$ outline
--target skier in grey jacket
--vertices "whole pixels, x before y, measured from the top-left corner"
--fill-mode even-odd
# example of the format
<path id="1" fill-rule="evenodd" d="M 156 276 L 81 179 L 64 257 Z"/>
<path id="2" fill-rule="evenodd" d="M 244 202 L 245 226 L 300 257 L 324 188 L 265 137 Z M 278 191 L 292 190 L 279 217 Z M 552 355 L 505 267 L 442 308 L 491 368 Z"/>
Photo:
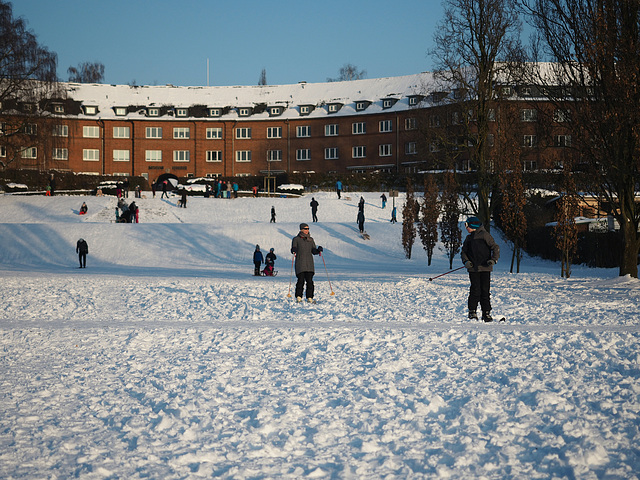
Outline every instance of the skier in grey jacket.
<path id="1" fill-rule="evenodd" d="M 300 223 L 300 233 L 292 239 L 291 253 L 295 255 L 295 269 L 297 280 L 295 291 L 296 301 L 301 303 L 305 282 L 306 284 L 306 300 L 311 303 L 315 303 L 314 298 L 314 287 L 313 278 L 315 270 L 313 256 L 320 254 L 324 249 L 320 246 L 316 247 L 315 241 L 309 234 L 309 226 L 305 223 Z"/>

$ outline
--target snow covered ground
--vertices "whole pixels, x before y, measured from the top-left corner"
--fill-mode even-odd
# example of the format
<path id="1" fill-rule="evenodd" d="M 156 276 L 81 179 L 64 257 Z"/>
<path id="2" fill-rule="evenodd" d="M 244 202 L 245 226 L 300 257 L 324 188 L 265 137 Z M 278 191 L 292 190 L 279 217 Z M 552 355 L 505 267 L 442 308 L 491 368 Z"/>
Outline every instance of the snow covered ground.
<path id="1" fill-rule="evenodd" d="M 431 281 L 427 279 L 450 269 L 444 253 L 439 249 L 430 268 L 419 242 L 410 261 L 401 250 L 401 224 L 390 224 L 391 205 L 382 211 L 378 193 L 365 193 L 368 241 L 359 238 L 356 222 L 358 192 L 340 200 L 332 193 L 317 193 L 319 223 L 311 223 L 310 194 L 298 199 L 190 199 L 187 209 L 176 208 L 176 199 L 140 198 L 140 224 L 113 224 L 116 200 L 112 197 L 54 197 L 0 196 L 0 302 L 0 479 L 340 478 L 637 479 L 640 471 L 640 282 L 610 270 L 575 267 L 569 280 L 559 278 L 560 265 L 525 257 L 520 274 L 508 274 L 510 251 L 501 239 L 502 255 L 492 281 L 495 317 L 507 316 L 508 322 L 487 324 L 466 320 L 467 277 L 463 270 Z M 316 305 L 292 302 L 290 241 L 303 221 L 311 224 L 311 234 L 324 249 L 324 257 L 316 257 Z M 278 254 L 276 278 L 252 277 L 252 254 L 256 244 Z M 74 245 L 81 236 L 89 242 L 87 269 L 79 269 Z M 87 216 L 76 215 L 83 200 L 90 206 Z M 269 224 L 271 205 L 276 207 L 277 223 Z"/>

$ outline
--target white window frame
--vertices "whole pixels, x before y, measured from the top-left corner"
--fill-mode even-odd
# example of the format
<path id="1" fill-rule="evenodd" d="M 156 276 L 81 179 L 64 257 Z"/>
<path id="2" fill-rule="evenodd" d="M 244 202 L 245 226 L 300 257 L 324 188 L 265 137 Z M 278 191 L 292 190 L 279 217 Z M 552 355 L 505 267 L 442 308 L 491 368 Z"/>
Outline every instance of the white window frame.
<path id="1" fill-rule="evenodd" d="M 117 127 L 113 127 L 113 138 L 130 138 L 130 127 L 126 126 L 119 126 Z"/>
<path id="2" fill-rule="evenodd" d="M 361 111 L 366 109 L 367 107 L 367 103 L 365 102 L 356 102 L 356 111 Z"/>
<path id="3" fill-rule="evenodd" d="M 127 150 L 114 149 L 112 153 L 113 153 L 113 161 L 116 162 L 129 162 L 130 160 L 130 152 L 131 151 Z"/>
<path id="4" fill-rule="evenodd" d="M 221 115 L 221 109 L 217 108 L 210 108 L 209 111 L 209 116 L 212 117 L 220 117 Z"/>
<path id="5" fill-rule="evenodd" d="M 325 161 L 326 160 L 335 160 L 339 159 L 339 151 L 338 147 L 328 147 L 324 149 L 325 156 L 324 154 Z"/>
<path id="6" fill-rule="evenodd" d="M 282 161 L 283 157 L 283 151 L 281 150 L 268 150 L 267 153 L 267 161 L 270 162 L 278 162 Z"/>
<path id="7" fill-rule="evenodd" d="M 145 150 L 145 161 L 148 162 L 162 162 L 162 150 Z"/>
<path id="8" fill-rule="evenodd" d="M 417 153 L 417 142 L 413 141 L 415 142 L 407 142 L 405 145 L 405 154 L 408 155 L 416 155 Z"/>
<path id="9" fill-rule="evenodd" d="M 174 127 L 173 130 L 173 139 L 190 139 L 190 128 L 188 127 Z"/>
<path id="10" fill-rule="evenodd" d="M 366 122 L 356 122 L 352 124 L 352 133 L 353 135 L 357 135 L 366 134 Z"/>
<path id="11" fill-rule="evenodd" d="M 37 157 L 37 147 L 26 147 L 22 149 L 21 148 L 20 154 L 22 159 L 36 159 Z"/>
<path id="12" fill-rule="evenodd" d="M 379 123 L 379 132 L 382 133 L 388 133 L 393 131 L 393 121 L 391 120 L 381 120 Z"/>
<path id="13" fill-rule="evenodd" d="M 188 115 L 188 109 L 186 108 L 178 108 L 175 110 L 177 118 L 178 117 L 187 117 Z"/>
<path id="14" fill-rule="evenodd" d="M 100 127 L 98 126 L 83 126 L 83 138 L 100 138 Z"/>
<path id="15" fill-rule="evenodd" d="M 222 139 L 223 137 L 223 129 L 220 127 L 211 127 L 206 129 L 206 138 L 209 139 Z"/>
<path id="16" fill-rule="evenodd" d="M 68 137 L 69 135 L 69 126 L 64 124 L 57 124 L 59 125 L 54 125 L 52 132 L 52 136 L 59 137 Z"/>
<path id="17" fill-rule="evenodd" d="M 299 161 L 310 161 L 311 159 L 311 150 L 309 149 L 297 149 L 296 152 L 296 160 Z"/>
<path id="18" fill-rule="evenodd" d="M 146 127 L 145 132 L 145 138 L 150 139 L 162 139 L 163 137 L 163 128 L 161 127 Z"/>
<path id="19" fill-rule="evenodd" d="M 267 138 L 282 138 L 282 127 L 268 127 L 267 130 Z"/>
<path id="20" fill-rule="evenodd" d="M 352 149 L 352 158 L 355 159 L 359 159 L 366 158 L 366 146 L 353 146 Z"/>
<path id="21" fill-rule="evenodd" d="M 117 107 L 113 110 L 115 110 L 115 115 L 118 116 L 125 116 L 127 113 L 127 108 L 123 107 Z"/>
<path id="22" fill-rule="evenodd" d="M 303 115 L 308 115 L 311 111 L 311 107 L 307 106 L 301 106 L 300 109 L 300 114 Z"/>
<path id="23" fill-rule="evenodd" d="M 252 128 L 250 127 L 239 127 L 235 129 L 236 137 L 236 139 L 251 139 L 252 137 Z"/>
<path id="24" fill-rule="evenodd" d="M 245 117 L 250 116 L 251 111 L 250 110 L 249 108 L 239 108 L 238 111 L 238 115 L 242 117 Z"/>
<path id="25" fill-rule="evenodd" d="M 83 149 L 83 161 L 92 161 L 99 162 L 100 160 L 100 150 L 98 149 Z"/>
<path id="26" fill-rule="evenodd" d="M 379 146 L 379 156 L 382 157 L 387 157 L 392 156 L 392 144 L 382 144 L 380 145 Z"/>
<path id="27" fill-rule="evenodd" d="M 238 163 L 248 163 L 252 161 L 251 158 L 251 150 L 237 150 L 235 153 L 235 161 Z"/>
<path id="28" fill-rule="evenodd" d="M 68 148 L 53 148 L 52 155 L 52 159 L 55 160 L 59 160 L 68 161 Z"/>
<path id="29" fill-rule="evenodd" d="M 409 131 L 412 130 L 416 130 L 417 128 L 417 120 L 414 116 L 410 118 L 406 118 L 405 121 L 405 130 Z"/>
<path id="30" fill-rule="evenodd" d="M 174 150 L 173 153 L 173 162 L 180 163 L 189 163 L 190 161 L 190 151 L 188 150 Z"/>
<path id="31" fill-rule="evenodd" d="M 205 161 L 211 163 L 223 162 L 223 158 L 222 151 L 220 150 L 207 150 L 206 153 Z"/>
<path id="32" fill-rule="evenodd" d="M 339 134 L 339 125 L 337 124 L 328 124 L 326 125 L 325 126 L 325 136 L 329 137 L 330 136 L 338 136 Z"/>
<path id="33" fill-rule="evenodd" d="M 310 126 L 306 125 L 304 126 L 297 126 L 296 129 L 296 137 L 299 138 L 304 138 L 311 137 L 310 128 Z"/>
<path id="34" fill-rule="evenodd" d="M 159 108 L 148 108 L 147 111 L 147 115 L 153 117 L 159 116 L 160 112 Z"/>

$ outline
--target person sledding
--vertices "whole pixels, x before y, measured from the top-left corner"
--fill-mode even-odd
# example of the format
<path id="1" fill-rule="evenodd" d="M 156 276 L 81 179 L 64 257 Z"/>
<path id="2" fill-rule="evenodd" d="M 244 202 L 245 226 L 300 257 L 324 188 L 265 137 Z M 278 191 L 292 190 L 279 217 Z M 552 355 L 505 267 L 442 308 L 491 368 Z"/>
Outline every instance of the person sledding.
<path id="1" fill-rule="evenodd" d="M 265 258 L 265 267 L 262 272 L 264 276 L 275 276 L 277 273 L 274 268 L 277 257 L 274 252 L 274 248 L 271 248 L 269 252 Z"/>
<path id="2" fill-rule="evenodd" d="M 88 210 L 88 206 L 87 206 L 86 202 L 83 202 L 81 206 L 79 211 L 79 215 L 84 215 L 86 214 Z"/>

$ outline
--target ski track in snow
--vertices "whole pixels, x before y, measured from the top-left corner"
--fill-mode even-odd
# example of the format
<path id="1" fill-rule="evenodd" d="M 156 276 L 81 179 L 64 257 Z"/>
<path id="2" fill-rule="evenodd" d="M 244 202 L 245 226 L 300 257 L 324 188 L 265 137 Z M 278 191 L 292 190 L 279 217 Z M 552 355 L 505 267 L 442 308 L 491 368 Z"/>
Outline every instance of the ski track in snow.
<path id="1" fill-rule="evenodd" d="M 358 255 L 354 245 L 325 237 L 332 284 L 316 259 L 316 305 L 296 304 L 290 296 L 290 261 L 284 253 L 278 261 L 279 275 L 274 278 L 251 278 L 250 252 L 225 252 L 225 258 L 198 265 L 183 250 L 184 239 L 152 237 L 139 228 L 133 240 L 92 239 L 87 270 L 59 269 L 55 255 L 31 265 L 28 252 L 15 246 L 21 239 L 0 233 L 4 248 L 0 320 L 0 478 L 167 479 L 202 478 L 524 478 L 637 479 L 640 468 L 640 283 L 630 278 L 607 278 L 579 269 L 575 277 L 565 281 L 531 261 L 532 273 L 513 275 L 500 270 L 493 275 L 494 317 L 507 316 L 507 324 L 466 321 L 467 276 L 455 273 L 432 281 L 393 258 L 384 266 L 339 265 L 337 259 Z M 135 243 L 158 244 L 184 265 L 174 271 L 150 254 L 140 253 L 155 276 L 127 268 L 139 258 L 128 253 Z M 370 249 L 380 248 L 383 227 L 374 225 Z M 160 224 L 168 215 L 170 205 L 159 205 L 152 213 Z M 209 250 L 202 240 L 200 254 L 224 249 L 219 243 Z M 90 221 L 105 222 L 109 218 L 101 212 Z M 19 232 L 40 231 L 35 226 L 17 228 Z M 435 267 L 443 272 L 449 266 L 442 259 Z M 341 226 L 311 227 L 339 232 Z M 3 216 L 13 214 L 5 202 Z"/>

